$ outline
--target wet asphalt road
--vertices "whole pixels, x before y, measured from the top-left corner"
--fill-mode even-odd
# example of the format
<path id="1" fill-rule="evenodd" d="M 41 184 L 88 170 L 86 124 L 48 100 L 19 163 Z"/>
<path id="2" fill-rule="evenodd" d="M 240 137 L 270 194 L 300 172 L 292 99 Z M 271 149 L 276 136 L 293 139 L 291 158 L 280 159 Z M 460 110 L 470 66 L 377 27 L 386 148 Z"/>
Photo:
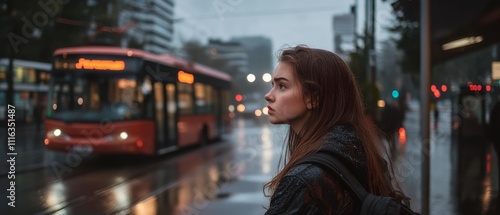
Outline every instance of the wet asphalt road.
<path id="1" fill-rule="evenodd" d="M 270 125 L 257 125 L 253 120 L 237 120 L 239 127 L 221 141 L 203 148 L 195 147 L 186 149 L 159 157 L 129 156 L 100 156 L 58 152 L 28 152 L 23 156 L 18 156 L 18 165 L 20 170 L 16 173 L 15 208 L 8 206 L 6 202 L 0 205 L 0 210 L 9 214 L 211 214 L 215 213 L 220 214 L 240 214 L 260 214 L 264 212 L 263 206 L 267 203 L 262 192 L 263 183 L 269 180 L 275 163 L 276 146 L 271 143 L 279 141 L 272 138 Z M 218 200 L 224 201 L 228 200 L 233 201 L 233 209 L 217 205 Z M 0 184 L 8 185 L 9 181 L 5 174 L 0 179 Z M 282 129 L 278 126 L 273 128 L 275 132 Z M 31 161 L 19 161 L 20 157 Z M 232 186 L 236 186 L 238 192 L 233 191 Z M 7 196 L 7 192 L 3 190 L 2 195 Z"/>

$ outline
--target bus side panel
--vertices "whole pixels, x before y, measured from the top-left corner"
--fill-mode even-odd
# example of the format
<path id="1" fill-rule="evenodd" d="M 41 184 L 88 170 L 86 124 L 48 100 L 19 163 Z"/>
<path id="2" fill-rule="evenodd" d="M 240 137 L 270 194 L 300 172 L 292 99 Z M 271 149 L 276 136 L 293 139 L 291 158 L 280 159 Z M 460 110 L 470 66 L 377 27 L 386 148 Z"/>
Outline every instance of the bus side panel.
<path id="1" fill-rule="evenodd" d="M 215 125 L 216 127 L 215 118 L 213 115 L 194 115 L 190 116 L 180 116 L 178 124 L 179 140 L 179 146 L 182 147 L 191 145 L 198 144 L 201 139 L 202 132 L 203 126 L 206 126 L 208 130 L 208 139 L 212 139 L 216 138 Z"/>
<path id="2" fill-rule="evenodd" d="M 47 149 L 61 151 L 70 151 L 84 147 L 96 154 L 146 154 L 151 155 L 155 154 L 154 142 L 155 133 L 154 122 L 150 120 L 138 120 L 103 123 L 66 123 L 58 120 L 46 119 L 45 121 L 46 135 L 45 146 Z M 56 129 L 60 129 L 61 133 L 58 138 L 53 134 Z M 127 132 L 127 138 L 120 137 L 121 132 Z"/>

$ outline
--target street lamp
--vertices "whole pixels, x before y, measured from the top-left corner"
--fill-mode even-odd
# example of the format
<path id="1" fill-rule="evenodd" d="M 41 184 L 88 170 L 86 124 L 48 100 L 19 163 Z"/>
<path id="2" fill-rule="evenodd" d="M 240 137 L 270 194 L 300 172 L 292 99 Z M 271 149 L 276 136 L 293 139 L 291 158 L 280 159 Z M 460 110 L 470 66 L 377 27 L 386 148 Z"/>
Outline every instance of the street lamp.
<path id="1" fill-rule="evenodd" d="M 247 81 L 251 83 L 255 81 L 256 79 L 255 75 L 253 74 L 248 74 L 246 78 L 247 78 Z"/>
<path id="2" fill-rule="evenodd" d="M 266 74 L 263 74 L 262 78 L 264 82 L 270 82 L 272 78 L 272 76 L 268 73 L 264 73 Z"/>

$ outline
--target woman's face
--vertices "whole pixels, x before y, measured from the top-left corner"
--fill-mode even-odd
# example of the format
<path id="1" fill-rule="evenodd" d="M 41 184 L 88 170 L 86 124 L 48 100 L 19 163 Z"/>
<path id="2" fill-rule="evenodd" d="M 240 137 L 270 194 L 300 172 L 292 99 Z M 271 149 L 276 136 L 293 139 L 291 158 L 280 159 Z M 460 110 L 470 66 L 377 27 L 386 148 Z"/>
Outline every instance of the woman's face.
<path id="1" fill-rule="evenodd" d="M 274 74 L 272 82 L 272 88 L 265 96 L 265 98 L 268 103 L 270 122 L 274 124 L 288 124 L 298 133 L 305 121 L 310 116 L 307 104 L 310 100 L 303 97 L 301 84 L 296 78 L 293 68 L 290 64 L 281 62 L 277 67 Z"/>

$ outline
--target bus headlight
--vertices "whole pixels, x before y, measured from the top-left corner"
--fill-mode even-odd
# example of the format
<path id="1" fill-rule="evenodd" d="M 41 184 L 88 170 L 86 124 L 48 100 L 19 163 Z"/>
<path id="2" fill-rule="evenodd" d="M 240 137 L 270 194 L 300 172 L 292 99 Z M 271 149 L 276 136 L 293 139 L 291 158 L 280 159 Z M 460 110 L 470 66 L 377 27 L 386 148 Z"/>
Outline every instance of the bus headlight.
<path id="1" fill-rule="evenodd" d="M 53 135 L 56 137 L 60 137 L 62 133 L 60 129 L 56 129 L 53 131 Z"/>
<path id="2" fill-rule="evenodd" d="M 63 130 L 58 129 L 54 129 L 54 130 L 47 132 L 47 135 L 45 136 L 49 137 L 62 138 L 60 139 L 70 140 L 71 138 L 66 134 L 61 131 Z"/>
<path id="3" fill-rule="evenodd" d="M 104 137 L 104 140 L 108 142 L 118 140 L 124 140 L 128 139 L 129 136 L 127 132 L 121 132 L 118 134 L 114 134 L 108 135 Z"/>
<path id="4" fill-rule="evenodd" d="M 128 138 L 128 133 L 126 132 L 121 132 L 120 135 L 119 135 L 122 140 L 124 140 Z"/>

